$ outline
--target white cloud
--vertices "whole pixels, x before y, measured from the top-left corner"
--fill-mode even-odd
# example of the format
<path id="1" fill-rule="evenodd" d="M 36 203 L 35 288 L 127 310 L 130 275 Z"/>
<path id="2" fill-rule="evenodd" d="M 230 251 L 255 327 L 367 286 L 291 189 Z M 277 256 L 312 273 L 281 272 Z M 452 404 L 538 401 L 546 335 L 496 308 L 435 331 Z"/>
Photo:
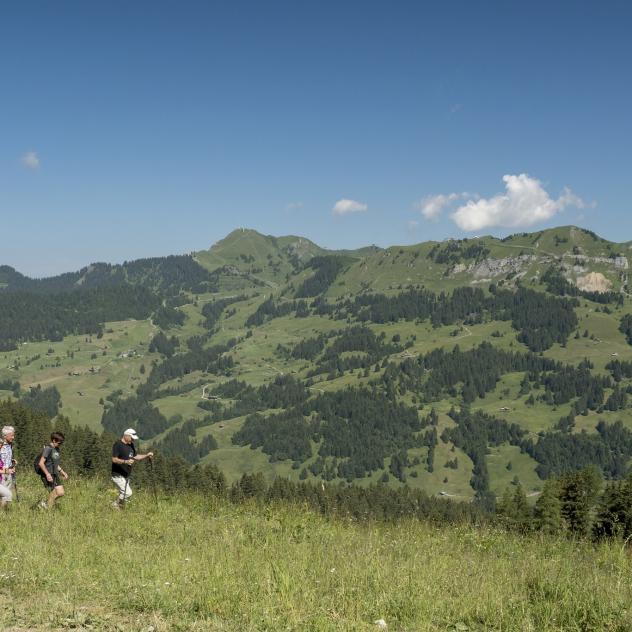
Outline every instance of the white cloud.
<path id="1" fill-rule="evenodd" d="M 408 230 L 412 232 L 412 231 L 416 231 L 419 225 L 419 222 L 416 220 L 409 220 L 407 224 Z"/>
<path id="2" fill-rule="evenodd" d="M 28 151 L 22 156 L 21 161 L 24 166 L 29 169 L 34 170 L 38 169 L 40 165 L 40 159 L 35 151 Z"/>
<path id="3" fill-rule="evenodd" d="M 526 227 L 548 220 L 568 206 L 583 208 L 585 203 L 569 189 L 565 188 L 559 199 L 552 199 L 542 186 L 540 181 L 524 173 L 519 175 L 505 175 L 503 179 L 506 188 L 506 192 L 487 199 L 471 200 L 457 209 L 450 217 L 462 230 L 475 231 L 492 227 Z"/>
<path id="4" fill-rule="evenodd" d="M 365 212 L 368 208 L 367 204 L 362 203 L 357 201 L 344 198 L 337 201 L 332 209 L 333 215 L 343 215 L 351 213 L 360 212 Z"/>
<path id="5" fill-rule="evenodd" d="M 458 199 L 468 196 L 466 193 L 451 193 L 449 194 L 443 194 L 428 196 L 422 199 L 417 205 L 424 217 L 429 220 L 433 220 L 437 219 L 445 207 L 446 207 Z"/>
<path id="6" fill-rule="evenodd" d="M 304 204 L 302 201 L 293 201 L 295 202 L 291 202 L 286 205 L 286 211 L 294 211 L 299 210 L 303 208 Z"/>

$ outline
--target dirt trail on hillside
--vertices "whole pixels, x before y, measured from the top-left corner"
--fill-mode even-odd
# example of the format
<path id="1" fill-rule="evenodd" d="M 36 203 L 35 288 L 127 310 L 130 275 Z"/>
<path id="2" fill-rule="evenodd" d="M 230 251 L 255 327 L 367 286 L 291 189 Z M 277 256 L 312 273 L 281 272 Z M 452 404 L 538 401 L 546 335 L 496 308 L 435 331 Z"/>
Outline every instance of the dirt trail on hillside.
<path id="1" fill-rule="evenodd" d="M 63 379 L 67 377 L 67 375 L 58 376 L 49 378 L 42 380 L 37 380 L 33 382 L 24 384 L 23 386 L 29 388 L 34 386 L 47 384 Z"/>

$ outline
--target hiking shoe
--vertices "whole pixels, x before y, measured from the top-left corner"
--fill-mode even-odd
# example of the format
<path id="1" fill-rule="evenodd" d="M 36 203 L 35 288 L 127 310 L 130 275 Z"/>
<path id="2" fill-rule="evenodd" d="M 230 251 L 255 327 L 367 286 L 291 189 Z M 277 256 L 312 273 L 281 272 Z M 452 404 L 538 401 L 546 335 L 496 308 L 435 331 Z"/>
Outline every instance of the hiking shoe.
<path id="1" fill-rule="evenodd" d="M 112 504 L 112 508 L 116 510 L 121 510 L 121 506 L 118 501 L 114 501 Z"/>

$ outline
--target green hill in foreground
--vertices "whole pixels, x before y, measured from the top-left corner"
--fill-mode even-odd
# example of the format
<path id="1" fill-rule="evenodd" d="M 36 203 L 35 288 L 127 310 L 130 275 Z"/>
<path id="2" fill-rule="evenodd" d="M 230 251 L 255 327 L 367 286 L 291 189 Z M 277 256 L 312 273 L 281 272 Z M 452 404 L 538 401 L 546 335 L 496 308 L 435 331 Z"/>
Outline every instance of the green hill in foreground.
<path id="1" fill-rule="evenodd" d="M 0 623 L 3 630 L 124 630 L 128 631 L 197 630 L 376 630 L 376 620 L 383 619 L 390 630 L 585 630 L 631 630 L 632 564 L 619 543 L 593 545 L 562 539 L 517 536 L 490 529 L 461 526 L 437 528 L 418 521 L 360 523 L 323 517 L 299 507 L 286 504 L 233 504 L 221 499 L 202 495 L 154 496 L 140 489 L 124 514 L 111 511 L 112 492 L 96 481 L 69 482 L 62 508 L 50 514 L 29 508 L 42 492 L 35 480 L 22 480 L 21 499 L 3 518 L 3 536 L 0 542 Z"/>

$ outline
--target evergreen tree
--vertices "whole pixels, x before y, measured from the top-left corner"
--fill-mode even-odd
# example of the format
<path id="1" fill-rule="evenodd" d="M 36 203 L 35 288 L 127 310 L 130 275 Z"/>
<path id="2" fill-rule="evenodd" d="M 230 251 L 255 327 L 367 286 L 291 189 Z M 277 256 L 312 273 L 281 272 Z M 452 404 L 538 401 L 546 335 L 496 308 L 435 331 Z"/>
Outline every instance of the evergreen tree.
<path id="1" fill-rule="evenodd" d="M 562 506 L 559 496 L 560 491 L 558 479 L 552 478 L 545 483 L 542 493 L 539 497 L 536 502 L 534 513 L 535 523 L 535 528 L 540 531 L 550 534 L 558 534 L 564 529 L 564 523 L 561 510 Z"/>
<path id="2" fill-rule="evenodd" d="M 525 533 L 532 529 L 533 523 L 532 511 L 528 504 L 525 492 L 519 482 L 515 487 L 506 489 L 500 502 L 497 506 L 496 511 L 502 523 L 509 528 L 518 532 Z"/>
<path id="3" fill-rule="evenodd" d="M 602 478 L 600 473 L 593 465 L 580 471 L 567 474 L 560 478 L 560 488 L 561 512 L 570 533 L 577 536 L 584 537 L 590 534 L 593 526 L 598 496 L 602 483 Z"/>
<path id="4" fill-rule="evenodd" d="M 606 487 L 601 497 L 593 531 L 594 536 L 598 538 L 607 537 L 620 537 L 626 539 L 632 535 L 632 472 L 625 481 L 610 482 Z"/>

